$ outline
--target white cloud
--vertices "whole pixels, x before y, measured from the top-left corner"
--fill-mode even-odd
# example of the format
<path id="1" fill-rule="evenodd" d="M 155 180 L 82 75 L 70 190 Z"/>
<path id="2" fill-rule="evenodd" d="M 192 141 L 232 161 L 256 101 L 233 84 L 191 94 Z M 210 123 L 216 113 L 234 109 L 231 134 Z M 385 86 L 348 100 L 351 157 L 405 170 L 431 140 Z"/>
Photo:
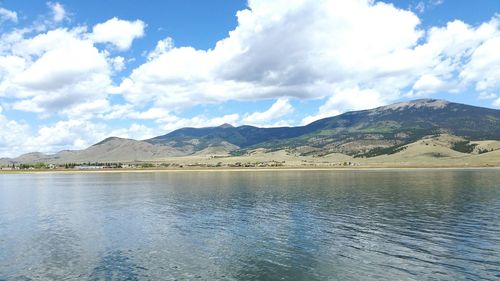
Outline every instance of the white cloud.
<path id="1" fill-rule="evenodd" d="M 444 2 L 444 0 L 429 0 L 429 4 L 434 6 L 438 6 L 443 4 Z"/>
<path id="2" fill-rule="evenodd" d="M 53 153 L 69 149 L 84 149 L 110 136 L 116 136 L 128 138 L 134 138 L 138 139 L 152 137 L 154 130 L 138 124 L 132 124 L 129 128 L 114 130 L 104 124 L 96 123 L 86 120 L 67 120 L 63 121 L 59 121 L 54 124 L 41 126 L 38 130 L 35 135 L 19 141 L 22 142 L 24 147 L 21 152 L 16 153 L 12 156 L 18 156 L 19 154 L 31 151 L 37 151 L 47 153 Z"/>
<path id="3" fill-rule="evenodd" d="M 2 115 L 2 107 L 0 107 L 0 157 L 11 156 L 16 156 L 20 152 L 25 152 L 23 145 L 24 141 L 29 138 L 30 133 L 28 124 L 22 121 L 9 120 L 6 116 Z"/>
<path id="4" fill-rule="evenodd" d="M 99 43 L 111 43 L 117 48 L 122 51 L 128 50 L 131 46 L 134 39 L 144 36 L 144 30 L 146 26 L 144 22 L 140 20 L 132 21 L 128 21 L 119 19 L 115 17 L 103 23 L 98 24 L 93 27 L 93 31 L 90 37 L 94 42 Z"/>
<path id="5" fill-rule="evenodd" d="M 109 71 L 105 56 L 88 41 L 78 39 L 77 35 L 62 29 L 58 29 L 23 42 L 23 44 L 40 47 L 30 54 L 35 54 L 40 51 L 41 55 L 23 72 L 18 75 L 15 80 L 19 85 L 37 90 L 56 90 L 64 87 L 69 84 L 72 85 L 79 81 L 90 79 L 93 74 Z M 47 46 L 47 41 L 57 40 L 57 46 Z M 25 53 L 27 56 L 31 53 Z M 51 44 L 56 42 L 48 42 Z"/>
<path id="6" fill-rule="evenodd" d="M 180 108 L 202 103 L 215 103 L 232 99 L 238 100 L 279 98 L 285 96 L 301 98 L 319 98 L 330 94 L 333 86 L 344 83 L 356 84 L 363 83 L 373 87 L 394 87 L 393 81 L 405 81 L 400 87 L 407 86 L 409 78 L 399 79 L 406 69 L 414 66 L 400 66 L 400 54 L 410 50 L 424 33 L 418 29 L 419 19 L 412 13 L 381 2 L 374 3 L 364 0 L 347 1 L 339 0 L 329 0 L 271 1 L 255 0 L 249 2 L 250 9 L 238 12 L 238 27 L 230 33 L 229 37 L 218 42 L 213 50 L 199 50 L 189 47 L 174 47 L 171 38 L 159 43 L 157 48 L 150 54 L 148 62 L 133 71 L 132 75 L 121 83 L 120 90 L 129 102 L 152 102 L 161 107 L 173 107 Z"/>
<path id="7" fill-rule="evenodd" d="M 130 104 L 115 104 L 117 105 L 113 105 L 109 108 L 108 112 L 100 112 L 102 113 L 98 115 L 98 118 L 105 120 L 121 119 L 130 118 L 131 113 L 135 112 L 134 111 L 134 106 Z"/>
<path id="8" fill-rule="evenodd" d="M 48 2 L 47 4 L 51 10 L 52 12 L 52 18 L 53 22 L 58 23 L 66 19 L 67 18 L 67 14 L 65 9 L 63 5 L 57 2 Z"/>
<path id="9" fill-rule="evenodd" d="M 425 2 L 422 1 L 418 2 L 415 6 L 415 10 L 419 13 L 424 13 L 425 11 L 426 6 Z"/>
<path id="10" fill-rule="evenodd" d="M 172 118 L 178 119 L 176 117 L 172 116 L 170 112 L 160 108 L 151 108 L 147 110 L 148 111 L 138 113 L 134 113 L 131 117 L 134 118 L 146 120 L 168 120 Z"/>
<path id="11" fill-rule="evenodd" d="M 460 77 L 466 81 L 475 83 L 476 90 L 483 91 L 500 86 L 500 31 L 497 36 L 486 41 L 477 48 L 473 52 L 469 62 L 465 66 L 463 70 L 460 74 Z M 497 29 L 500 25 L 500 18 L 497 22 Z"/>
<path id="12" fill-rule="evenodd" d="M 111 107 L 108 97 L 112 89 L 112 76 L 121 71 L 125 68 L 125 58 L 119 56 L 113 57 L 110 51 L 99 50 L 92 39 L 85 26 L 70 29 L 59 28 L 37 33 L 33 30 L 25 29 L 17 29 L 1 35 L 0 48 L 0 97 L 11 99 L 12 108 L 18 110 L 39 113 L 43 116 L 61 114 L 72 118 L 85 119 L 91 118 L 95 114 L 108 112 Z M 59 3 L 49 3 L 58 16 L 62 15 L 64 9 Z M 116 44 L 128 44 L 125 40 Z M 127 22 L 118 20 L 120 23 Z"/>
<path id="13" fill-rule="evenodd" d="M 119 72 L 125 69 L 125 58 L 121 57 L 122 56 L 118 56 L 110 59 L 110 63 L 112 66 L 114 71 Z"/>
<path id="14" fill-rule="evenodd" d="M 498 107 L 500 107 L 500 98 L 497 99 L 493 102 L 493 106 Z"/>
<path id="15" fill-rule="evenodd" d="M 168 52 L 174 48 L 174 43 L 172 38 L 168 37 L 164 39 L 157 42 L 157 44 L 155 50 L 148 54 L 148 60 L 156 59 L 157 58 L 161 55 Z"/>
<path id="16" fill-rule="evenodd" d="M 4 21 L 10 21 L 15 23 L 18 21 L 18 17 L 16 12 L 0 7 L 0 23 Z"/>
<path id="17" fill-rule="evenodd" d="M 415 82 L 415 83 L 413 87 L 414 90 L 420 93 L 436 92 L 437 91 L 446 89 L 446 83 L 441 80 L 435 76 L 430 74 L 426 74 L 422 76 Z"/>
<path id="18" fill-rule="evenodd" d="M 141 124 L 140 120 L 153 120 L 159 126 L 155 135 L 185 126 L 202 127 L 225 123 L 282 124 L 294 123 L 281 120 L 293 109 L 288 99 L 321 99 L 326 101 L 316 113 L 303 119 L 303 123 L 349 111 L 374 107 L 408 96 L 430 95 L 440 92 L 458 92 L 475 87 L 481 99 L 491 99 L 496 106 L 500 106 L 497 94 L 500 84 L 500 18 L 496 16 L 488 22 L 473 26 L 458 20 L 425 30 L 416 14 L 379 1 L 367 0 L 250 0 L 248 9 L 238 12 L 238 26 L 210 50 L 200 50 L 189 46 L 176 47 L 172 38 L 161 39 L 152 51 L 146 54 L 146 62 L 135 69 L 116 86 L 112 82 L 126 66 L 127 59 L 113 53 L 130 49 L 135 39 L 144 36 L 145 23 L 139 20 L 129 21 L 114 18 L 94 26 L 90 33 L 85 26 L 46 31 L 68 18 L 62 4 L 51 3 L 53 20 L 40 29 L 18 29 L 0 34 L 0 99 L 9 101 L 9 108 L 39 113 L 43 116 L 57 114 L 72 120 L 44 126 L 31 139 L 48 142 L 51 149 L 81 147 L 115 132 L 121 136 L 147 136 L 152 129 Z M 267 110 L 246 115 L 232 114 L 217 117 L 197 116 L 186 118 L 175 115 L 185 109 L 199 104 L 220 103 L 230 100 L 270 100 L 276 100 L 275 104 Z M 3 112 L 0 129 L 29 138 L 29 127 L 21 121 L 9 120 Z M 126 129 L 115 130 L 91 121 L 98 119 L 120 119 L 138 121 Z M 17 21 L 17 13 L 0 8 L 0 17 L 4 20 Z M 51 144 L 45 137 L 58 131 L 67 136 Z M 122 94 L 126 104 L 113 104 L 110 94 Z M 426 9 L 441 4 L 440 0 L 422 0 Z M 78 134 L 82 136 L 76 143 L 70 139 Z M 0 133 L 4 139 L 11 136 Z M 30 147 L 38 148 L 33 141 Z M 92 137 L 92 129 L 97 137 Z"/>
<path id="19" fill-rule="evenodd" d="M 189 118 L 180 117 L 162 108 L 154 107 L 142 112 L 134 111 L 133 106 L 126 104 L 125 105 L 113 106 L 110 112 L 101 116 L 104 120 L 117 119 L 123 119 L 150 120 L 155 122 L 161 130 L 156 132 L 156 135 L 185 127 L 203 127 L 218 126 L 227 123 L 235 125 L 239 124 L 240 120 L 240 114 L 230 114 L 214 117 L 208 117 L 203 115 L 199 115 Z"/>
<path id="20" fill-rule="evenodd" d="M 457 20 L 450 22 L 445 27 L 435 27 L 430 29 L 428 33 L 426 43 L 418 46 L 411 53 L 411 58 L 406 58 L 414 61 L 417 66 L 419 61 L 422 66 L 420 72 L 411 73 L 419 78 L 414 82 L 412 90 L 415 96 L 430 94 L 442 91 L 459 92 L 467 88 L 468 84 L 473 83 L 474 79 L 470 74 L 464 73 L 465 63 L 469 61 L 473 60 L 473 55 L 486 41 L 500 36 L 498 18 L 493 18 L 492 20 L 477 27 L 473 27 Z M 461 73 L 459 77 L 455 73 Z M 403 62 L 408 60 L 404 59 Z"/>
<path id="21" fill-rule="evenodd" d="M 149 139 L 158 136 L 159 134 L 158 130 L 140 124 L 134 123 L 128 128 L 120 129 L 112 131 L 110 135 L 123 138 L 127 138 L 131 139 L 142 140 Z"/>
<path id="22" fill-rule="evenodd" d="M 0 95 L 16 99 L 13 105 L 14 109 L 45 114 L 68 113 L 83 112 L 82 108 L 106 99 L 111 83 L 112 68 L 119 67 L 119 59 L 114 63 L 115 58 L 109 58 L 109 54 L 96 48 L 90 40 L 86 39 L 85 28 L 66 29 L 60 28 L 28 38 L 17 36 L 9 44 L 4 54 L 0 54 Z"/>
<path id="23" fill-rule="evenodd" d="M 444 3 L 444 0 L 429 0 L 425 1 L 423 0 L 418 2 L 414 5 L 410 5 L 410 9 L 414 10 L 420 14 L 423 14 L 428 8 L 432 8 L 431 9 Z"/>
<path id="24" fill-rule="evenodd" d="M 19 121 L 8 120 L 4 115 L 0 114 L 0 157 L 15 157 L 28 152 L 33 152 L 54 153 L 62 150 L 75 149 L 84 149 L 108 137 L 113 136 L 142 140 L 154 137 L 182 127 L 194 127 L 217 126 L 227 123 L 236 124 L 240 118 L 238 114 L 231 114 L 212 118 L 208 118 L 203 116 L 197 116 L 190 118 L 183 118 L 172 115 L 164 116 L 162 120 L 157 120 L 158 128 L 151 128 L 139 123 L 134 123 L 125 128 L 114 129 L 103 123 L 96 123 L 90 120 L 80 119 L 74 119 L 59 121 L 50 125 L 42 125 L 33 133 L 27 123 Z"/>
<path id="25" fill-rule="evenodd" d="M 153 107 L 146 110 L 147 111 L 139 112 L 134 110 L 134 106 L 129 104 L 125 104 L 123 105 L 118 105 L 112 106 L 109 112 L 100 115 L 100 118 L 107 120 L 116 119 L 149 120 L 154 121 L 157 125 L 159 129 L 154 133 L 158 135 L 169 132 L 184 127 L 202 127 L 219 126 L 226 123 L 237 125 L 240 123 L 240 114 L 229 114 L 221 116 L 209 117 L 202 115 L 198 115 L 190 118 L 180 117 L 165 109 L 157 107 Z"/>
<path id="26" fill-rule="evenodd" d="M 65 121 L 59 121 L 52 126 L 42 126 L 38 131 L 36 136 L 26 140 L 25 145 L 32 148 L 28 151 L 55 152 L 67 149 L 83 149 L 107 137 L 107 129 L 105 125 L 101 124 L 95 124 L 88 121 L 78 120 L 69 120 Z"/>
<path id="27" fill-rule="evenodd" d="M 90 100 L 75 105 L 69 108 L 63 110 L 60 112 L 70 118 L 79 119 L 90 119 L 95 117 L 96 113 L 108 112 L 111 106 L 109 101 L 104 98 L 99 99 Z"/>
<path id="28" fill-rule="evenodd" d="M 478 98 L 481 100 L 485 100 L 494 99 L 498 96 L 496 94 L 487 92 L 481 92 Z"/>
<path id="29" fill-rule="evenodd" d="M 361 89 L 357 87 L 352 88 L 340 89 L 335 90 L 335 94 L 327 100 L 325 104 L 320 107 L 318 114 L 306 117 L 302 120 L 302 124 L 305 125 L 323 118 L 335 116 L 350 110 L 360 110 L 372 108 L 386 104 L 384 96 L 375 90 L 367 89 Z"/>
<path id="30" fill-rule="evenodd" d="M 290 103 L 288 98 L 279 98 L 269 109 L 263 112 L 255 112 L 247 116 L 243 120 L 243 124 L 254 125 L 265 125 L 279 118 L 287 115 L 293 112 L 294 110 L 293 106 Z"/>
<path id="31" fill-rule="evenodd" d="M 5 116 L 0 114 L 0 157 L 16 157 L 25 153 L 32 152 L 53 153 L 65 150 L 84 149 L 110 136 L 114 136 L 137 139 L 145 139 L 157 136 L 159 130 L 147 127 L 143 125 L 134 123 L 127 128 L 117 129 L 113 129 L 105 124 L 99 123 L 94 123 L 88 120 L 69 120 L 59 121 L 50 125 L 41 125 L 34 133 L 25 121 L 18 121 L 8 120 Z"/>
<path id="32" fill-rule="evenodd" d="M 179 128 L 188 127 L 210 127 L 219 126 L 226 123 L 231 124 L 236 124 L 240 118 L 239 114 L 229 114 L 223 116 L 211 118 L 206 117 L 202 115 L 189 118 L 181 118 L 173 115 L 167 116 L 157 121 L 157 123 L 164 132 L 169 132 Z"/>
<path id="33" fill-rule="evenodd" d="M 315 0 L 277 1 L 251 0 L 248 9 L 238 12 L 238 26 L 212 49 L 198 50 L 191 47 L 174 47 L 171 37 L 158 42 L 156 49 L 149 54 L 147 62 L 135 69 L 129 77 L 124 79 L 117 90 L 131 103 L 153 103 L 155 107 L 181 110 L 198 104 L 217 103 L 234 100 L 278 99 L 282 97 L 293 97 L 301 99 L 334 97 L 338 89 L 358 88 L 378 92 L 386 103 L 399 98 L 403 94 L 409 92 L 408 96 L 432 95 L 437 92 L 458 92 L 467 88 L 470 83 L 476 83 L 479 90 L 496 87 L 496 76 L 492 75 L 479 81 L 476 75 L 484 66 L 481 62 L 493 62 L 487 66 L 495 69 L 498 65 L 494 51 L 497 47 L 494 38 L 499 37 L 498 18 L 476 27 L 457 21 L 450 22 L 446 26 L 432 28 L 426 32 L 420 28 L 420 20 L 413 12 L 396 8 L 390 4 L 366 0 Z M 427 5 L 440 5 L 439 1 L 430 1 Z M 463 65 L 470 60 L 469 66 Z M 462 72 L 461 77 L 456 74 Z"/>

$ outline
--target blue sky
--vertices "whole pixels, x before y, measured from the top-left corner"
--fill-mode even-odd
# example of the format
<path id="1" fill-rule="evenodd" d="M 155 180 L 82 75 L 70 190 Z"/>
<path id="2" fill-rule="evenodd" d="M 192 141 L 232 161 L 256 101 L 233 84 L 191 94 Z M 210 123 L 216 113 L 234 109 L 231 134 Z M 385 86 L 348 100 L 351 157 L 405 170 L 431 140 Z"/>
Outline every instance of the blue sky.
<path id="1" fill-rule="evenodd" d="M 81 149 L 109 136 L 143 139 L 163 134 L 181 127 L 215 126 L 224 123 L 264 126 L 295 126 L 351 110 L 365 109 L 400 101 L 430 97 L 494 108 L 500 108 L 500 2 L 496 0 L 404 0 L 382 1 L 358 0 L 279 0 L 147 1 L 129 0 L 51 1 L 24 1 L 2 0 L 0 7 L 0 156 L 12 156 L 31 151 L 53 152 L 63 149 Z"/>

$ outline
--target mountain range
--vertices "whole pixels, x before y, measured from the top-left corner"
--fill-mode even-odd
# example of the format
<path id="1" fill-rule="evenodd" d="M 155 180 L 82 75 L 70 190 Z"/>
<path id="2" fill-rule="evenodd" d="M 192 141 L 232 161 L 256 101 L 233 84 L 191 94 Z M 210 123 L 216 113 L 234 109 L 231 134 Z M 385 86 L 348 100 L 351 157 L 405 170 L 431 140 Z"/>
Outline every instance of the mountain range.
<path id="1" fill-rule="evenodd" d="M 340 115 L 319 120 L 304 126 L 291 127 L 263 128 L 245 125 L 237 127 L 227 124 L 216 127 L 198 128 L 183 128 L 161 136 L 145 140 L 133 140 L 114 137 L 108 138 L 84 150 L 62 151 L 55 154 L 30 153 L 11 159 L 6 158 L 0 159 L 0 164 L 35 163 L 39 162 L 50 163 L 122 162 L 155 161 L 173 157 L 200 155 L 227 155 L 236 156 L 247 155 L 256 150 L 268 152 L 285 150 L 295 155 L 321 157 L 336 153 L 356 158 L 369 158 L 398 153 L 414 142 L 434 136 L 447 135 L 453 137 L 449 144 L 450 149 L 463 153 L 484 153 L 489 151 L 477 149 L 471 141 L 500 141 L 500 110 L 479 107 L 433 99 L 422 99 L 413 101 L 397 103 L 368 110 L 348 112 Z"/>

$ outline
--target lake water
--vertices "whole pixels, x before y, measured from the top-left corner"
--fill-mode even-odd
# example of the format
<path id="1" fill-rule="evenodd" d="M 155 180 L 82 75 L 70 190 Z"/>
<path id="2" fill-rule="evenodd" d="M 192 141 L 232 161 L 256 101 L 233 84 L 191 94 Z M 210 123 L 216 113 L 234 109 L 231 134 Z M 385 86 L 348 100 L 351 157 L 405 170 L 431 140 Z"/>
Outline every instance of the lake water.
<path id="1" fill-rule="evenodd" d="M 500 170 L 387 171 L 292 171 L 140 173 L 0 175 L 0 280 L 500 280 Z"/>

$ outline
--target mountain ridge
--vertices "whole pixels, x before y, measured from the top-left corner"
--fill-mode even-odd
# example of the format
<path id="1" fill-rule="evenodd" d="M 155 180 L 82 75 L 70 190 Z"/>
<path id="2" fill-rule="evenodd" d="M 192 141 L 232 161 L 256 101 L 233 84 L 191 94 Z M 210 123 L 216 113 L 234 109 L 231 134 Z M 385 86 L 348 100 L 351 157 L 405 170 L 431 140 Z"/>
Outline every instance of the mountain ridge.
<path id="1" fill-rule="evenodd" d="M 386 140 L 382 146 L 387 147 L 411 142 L 428 135 L 433 135 L 441 133 L 448 133 L 472 139 L 500 139 L 500 110 L 484 108 L 434 99 L 421 99 L 412 101 L 393 104 L 366 110 L 347 112 L 343 114 L 318 120 L 304 126 L 291 127 L 261 128 L 245 125 L 221 130 L 216 127 L 208 128 L 185 128 L 144 141 L 156 144 L 166 143 L 181 146 L 195 139 L 199 139 L 194 149 L 201 149 L 207 146 L 216 144 L 219 140 L 224 140 L 234 144 L 243 149 L 262 147 L 272 149 L 302 146 L 310 146 L 320 148 L 330 145 L 329 152 L 340 152 L 350 154 L 356 153 L 356 148 L 350 149 L 341 147 L 350 139 L 374 143 L 378 140 Z"/>
<path id="2" fill-rule="evenodd" d="M 332 153 L 339 153 L 355 157 L 372 157 L 393 152 L 406 145 L 428 136 L 446 134 L 457 136 L 465 141 L 500 140 L 500 110 L 480 107 L 436 99 L 421 99 L 411 101 L 401 102 L 365 110 L 347 112 L 336 116 L 324 118 L 303 126 L 264 128 L 246 125 L 235 127 L 227 123 L 216 127 L 192 128 L 182 128 L 160 136 L 144 140 L 135 140 L 116 137 L 109 137 L 83 150 L 77 151 L 63 151 L 50 155 L 38 153 L 25 154 L 13 159 L 2 159 L 1 163 L 22 163 L 19 161 L 48 162 L 83 162 L 144 161 L 172 157 L 214 153 L 224 155 L 240 155 L 259 148 L 271 151 L 287 149 L 299 155 L 312 155 L 320 157 Z"/>

